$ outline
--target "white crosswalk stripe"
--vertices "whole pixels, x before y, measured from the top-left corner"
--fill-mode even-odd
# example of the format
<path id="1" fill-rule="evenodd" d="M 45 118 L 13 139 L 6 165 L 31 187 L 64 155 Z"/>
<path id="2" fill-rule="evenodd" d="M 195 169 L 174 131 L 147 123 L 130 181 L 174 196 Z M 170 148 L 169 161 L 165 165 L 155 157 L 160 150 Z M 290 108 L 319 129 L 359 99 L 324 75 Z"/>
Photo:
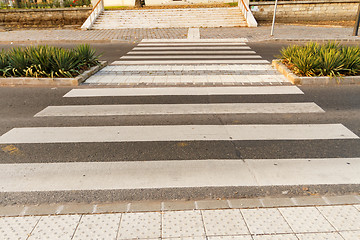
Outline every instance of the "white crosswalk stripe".
<path id="1" fill-rule="evenodd" d="M 250 59 L 257 58 L 261 58 L 261 56 L 255 55 L 198 55 L 192 54 L 194 55 L 176 55 L 156 56 L 124 56 L 119 59 L 154 59 L 152 58 L 161 59 L 181 59 L 198 58 L 207 59 L 211 58 L 212 59 L 216 57 L 216 58 L 227 59 L 234 59 L 245 58 Z"/>
<path id="2" fill-rule="evenodd" d="M 159 64 L 163 64 L 161 65 L 168 64 L 199 64 L 197 63 L 204 64 L 263 64 L 270 63 L 266 60 L 240 60 L 234 59 L 236 60 L 231 60 L 215 59 L 217 60 L 212 59 L 186 60 L 177 59 L 175 60 L 142 60 L 128 61 L 130 60 L 122 61 L 115 61 L 111 64 L 116 65 L 142 65 Z M 156 59 L 156 57 L 153 58 Z"/>
<path id="3" fill-rule="evenodd" d="M 183 42 L 179 43 L 169 42 L 158 42 L 160 43 L 154 42 L 145 42 L 143 41 L 136 46 L 199 46 L 203 45 L 208 46 L 219 46 L 217 45 L 226 46 L 235 46 L 244 45 L 245 47 L 246 43 L 244 42 Z"/>
<path id="4" fill-rule="evenodd" d="M 14 128 L 0 137 L 0 144 L 23 143 L 59 143 L 82 142 L 136 142 L 159 141 L 209 141 L 264 140 L 303 140 L 326 139 L 357 139 L 357 136 L 341 124 L 282 124 L 280 125 L 167 125 L 145 126 L 110 126 L 88 127 L 52 127 Z"/>
<path id="5" fill-rule="evenodd" d="M 248 86 L 244 87 L 166 87 L 158 88 L 154 87 L 150 88 L 105 88 L 83 89 L 73 89 L 63 96 L 66 97 L 95 97 L 118 96 L 180 96 L 185 95 L 189 96 L 208 95 L 276 95 L 289 94 L 291 95 L 304 94 L 298 87 L 294 86 Z"/>
<path id="6" fill-rule="evenodd" d="M 229 114 L 252 113 L 317 113 L 324 112 L 321 108 L 314 103 L 223 103 L 221 104 L 145 104 L 137 105 L 139 104 L 121 105 L 84 105 L 62 106 L 49 106 L 34 116 L 36 117 L 53 116 L 109 116 L 116 115 L 120 116 L 127 115 L 160 115 L 165 114 L 169 115 L 178 114 Z"/>
<path id="7" fill-rule="evenodd" d="M 251 48 L 248 46 L 170 46 L 172 45 L 168 46 L 150 47 L 147 46 L 135 47 L 134 46 L 133 51 L 142 50 L 227 50 L 225 49 L 241 50 L 245 49 L 247 50 Z"/>

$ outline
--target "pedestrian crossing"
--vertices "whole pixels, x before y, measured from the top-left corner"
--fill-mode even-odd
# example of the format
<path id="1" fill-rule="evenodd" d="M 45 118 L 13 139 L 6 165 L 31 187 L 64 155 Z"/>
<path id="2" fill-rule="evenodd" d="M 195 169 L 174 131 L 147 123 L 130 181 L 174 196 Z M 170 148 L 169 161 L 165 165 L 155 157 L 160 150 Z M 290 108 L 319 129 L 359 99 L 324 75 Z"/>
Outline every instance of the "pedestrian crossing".
<path id="1" fill-rule="evenodd" d="M 248 46 L 246 42 L 210 42 L 199 40 L 192 42 L 156 42 L 142 41 L 129 52 L 118 60 L 113 62 L 93 76 L 86 80 L 85 84 L 102 85 L 147 85 L 151 84 L 164 85 L 275 85 L 291 84 L 284 77 L 280 75 L 269 65 L 269 61 L 265 60 Z"/>
<path id="2" fill-rule="evenodd" d="M 63 105 L 46 107 L 33 115 L 39 122 L 36 126 L 26 127 L 16 127 L 0 136 L 0 145 L 33 146 L 34 152 L 41 148 L 51 153 L 51 149 L 60 148 L 71 158 L 62 159 L 61 163 L 51 163 L 51 156 L 48 160 L 41 159 L 36 163 L 1 164 L 0 169 L 3 175 L 0 187 L 4 191 L 52 191 L 145 189 L 215 187 L 280 186 L 313 184 L 360 184 L 358 177 L 353 177 L 357 168 L 358 156 L 350 159 L 338 154 L 324 158 L 314 158 L 303 149 L 298 150 L 298 145 L 309 145 L 308 150 L 324 143 L 332 143 L 336 148 L 347 145 L 348 141 L 359 142 L 359 137 L 340 122 L 319 121 L 313 120 L 327 113 L 316 102 L 304 101 L 304 92 L 297 86 L 280 84 L 276 85 L 246 86 L 233 85 L 227 86 L 158 86 L 153 78 L 149 87 L 106 87 L 92 88 L 88 87 L 72 89 L 62 96 Z M 147 77 L 145 71 L 153 71 L 160 77 L 176 79 L 177 75 L 171 75 L 169 71 L 190 72 L 204 72 L 204 76 L 231 76 L 223 73 L 232 71 L 236 77 L 255 81 L 263 76 L 270 77 L 281 82 L 281 77 L 273 72 L 268 64 L 193 65 L 188 63 L 184 65 L 140 65 L 142 67 L 147 66 L 141 79 Z M 116 82 L 127 76 L 122 74 L 127 71 L 134 72 L 139 71 L 139 65 L 132 64 L 128 66 L 123 62 L 130 61 L 123 59 L 120 65 L 113 64 L 88 80 L 104 75 Z M 270 152 L 260 153 L 262 158 L 244 159 L 243 152 L 266 148 Z M 281 158 L 285 153 L 291 155 L 294 150 L 303 151 L 304 158 Z M 158 151 L 164 153 L 160 159 L 150 153 L 155 146 L 159 146 L 152 153 Z M 95 154 L 96 163 L 89 163 L 90 155 L 89 151 Z M 109 162 L 101 157 L 108 152 L 112 155 Z M 309 123 L 303 116 L 314 116 Z M 40 184 L 46 176 L 47 184 Z M 56 118 L 58 125 L 51 125 Z M 19 178 L 19 174 L 26 175 L 26 178 Z M 210 74 L 221 70 L 221 74 Z M 269 145 L 278 147 L 274 151 Z M 33 160 L 42 157 L 34 155 Z M 76 149 L 74 154 L 68 149 Z M 278 155 L 276 159 L 268 157 Z M 154 44 L 143 43 L 141 46 Z M 321 147 L 316 150 L 322 152 Z M 352 169 L 347 166 L 351 163 Z"/>

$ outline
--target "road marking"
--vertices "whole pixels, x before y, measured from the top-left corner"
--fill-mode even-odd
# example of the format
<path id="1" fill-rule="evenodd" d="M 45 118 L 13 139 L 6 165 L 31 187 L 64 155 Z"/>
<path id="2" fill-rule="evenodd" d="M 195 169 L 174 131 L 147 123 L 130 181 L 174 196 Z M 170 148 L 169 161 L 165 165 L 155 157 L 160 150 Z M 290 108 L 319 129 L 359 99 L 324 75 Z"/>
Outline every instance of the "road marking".
<path id="1" fill-rule="evenodd" d="M 204 64 L 266 64 L 270 63 L 266 60 L 220 60 L 222 59 L 214 60 L 208 60 L 201 59 L 197 60 L 144 60 L 124 61 L 115 61 L 110 65 L 133 65 L 160 64 L 190 64 L 199 64 L 197 63 Z"/>
<path id="2" fill-rule="evenodd" d="M 1 179 L 0 184 L 1 192 L 16 192 L 89 190 L 144 189 L 175 188 L 206 187 L 247 186 L 269 186 L 274 185 L 278 186 L 332 184 L 360 184 L 360 158 L 332 158 L 310 159 L 255 159 L 235 160 L 186 160 L 150 161 L 108 162 L 93 162 L 43 163 L 0 164 Z M 351 167 L 346 163 L 351 163 Z M 46 181 L 43 180 L 46 175 Z"/>
<path id="3" fill-rule="evenodd" d="M 144 43 L 142 42 L 137 45 L 138 46 L 154 47 L 157 46 L 203 46 L 201 45 L 208 46 L 244 46 L 247 44 L 243 42 L 201 42 L 194 41 L 192 42 L 175 43 L 171 42 L 155 43 L 154 42 Z"/>
<path id="4" fill-rule="evenodd" d="M 50 106 L 35 115 L 35 117 L 56 116 L 111 116 L 118 115 L 116 116 L 129 115 L 157 115 L 162 114 L 166 115 L 181 114 L 236 114 L 245 113 L 243 114 L 252 113 L 317 113 L 324 112 L 319 106 L 314 103 L 221 103 L 219 104 L 143 104 L 139 105 L 135 104 L 123 105 L 87 105 L 65 106 Z"/>
<path id="5" fill-rule="evenodd" d="M 144 43 L 175 43 L 173 42 L 179 43 L 194 42 L 187 39 L 142 39 L 141 44 Z M 226 39 L 221 39 L 221 43 L 229 43 L 227 42 L 234 43 L 239 43 L 248 42 L 248 39 L 246 38 L 224 38 Z M 198 43 L 212 43 L 214 42 L 219 43 L 219 39 L 202 39 L 195 41 Z"/>
<path id="6" fill-rule="evenodd" d="M 204 65 L 201 64 L 197 65 L 168 65 L 145 65 L 141 66 L 137 65 L 131 66 L 124 65 L 124 66 L 120 65 L 116 66 L 107 66 L 99 72 L 106 71 L 104 72 L 111 71 L 253 71 L 253 74 L 255 74 L 259 71 L 268 71 L 272 74 L 279 73 L 270 66 L 272 65 L 257 65 L 259 64 L 253 65 L 246 64 L 236 65 L 237 64 L 231 65 L 224 65 L 220 64 Z"/>
<path id="7" fill-rule="evenodd" d="M 304 140 L 327 139 L 358 139 L 358 136 L 341 124 L 280 124 L 276 125 L 166 125 L 144 126 L 119 126 L 63 127 L 45 127 L 23 128 L 14 128 L 0 137 L 0 144 L 19 143 L 52 143 L 91 142 L 126 142 L 171 141 L 210 141 L 275 140 Z"/>
<path id="8" fill-rule="evenodd" d="M 243 58 L 247 59 L 262 58 L 261 56 L 257 55 L 170 55 L 162 56 L 164 55 L 156 56 L 158 55 L 150 56 L 131 56 L 128 55 L 120 57 L 120 59 L 194 59 L 198 58 L 205 59 L 217 59 L 215 58 L 224 59 L 236 59 Z"/>
<path id="9" fill-rule="evenodd" d="M 188 34 L 187 39 L 190 40 L 194 41 L 195 40 L 200 40 L 200 32 L 199 28 L 195 28 L 191 27 L 188 30 Z"/>
<path id="10" fill-rule="evenodd" d="M 152 55 L 171 54 L 213 54 L 214 56 L 218 56 L 215 54 L 256 54 L 256 52 L 254 51 L 234 51 L 228 50 L 230 51 L 132 51 L 127 53 L 127 55 L 148 55 L 152 54 Z M 180 56 L 182 55 L 177 55 Z"/>
<path id="11" fill-rule="evenodd" d="M 136 50 L 178 50 L 218 50 L 231 49 L 235 50 L 246 49 L 250 49 L 250 47 L 246 46 L 166 46 L 152 47 L 142 46 L 140 47 L 135 47 L 131 50 L 137 51 Z"/>
<path id="12" fill-rule="evenodd" d="M 298 87 L 294 86 L 249 86 L 245 87 L 174 87 L 152 88 L 104 88 L 82 89 L 72 89 L 71 91 L 64 95 L 64 97 L 95 97 L 118 96 L 169 96 L 196 95 L 194 96 L 203 95 L 260 95 L 297 94 L 304 94 Z"/>

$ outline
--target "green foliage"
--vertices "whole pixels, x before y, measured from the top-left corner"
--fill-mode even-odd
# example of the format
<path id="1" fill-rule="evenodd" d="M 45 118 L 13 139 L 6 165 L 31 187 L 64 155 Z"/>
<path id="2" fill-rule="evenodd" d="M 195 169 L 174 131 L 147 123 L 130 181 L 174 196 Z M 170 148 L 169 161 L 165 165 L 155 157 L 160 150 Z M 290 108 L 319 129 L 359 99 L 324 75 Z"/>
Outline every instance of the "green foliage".
<path id="1" fill-rule="evenodd" d="M 302 76 L 322 76 L 339 77 L 349 75 L 358 75 L 360 72 L 360 47 L 354 47 L 343 46 L 333 41 L 323 45 L 311 42 L 304 46 L 293 45 L 281 50 L 281 60 L 296 74 Z"/>
<path id="2" fill-rule="evenodd" d="M 85 66 L 96 65 L 99 61 L 99 59 L 100 55 L 96 55 L 96 50 L 91 48 L 89 44 L 83 44 L 85 45 L 80 45 L 74 50 L 77 57 L 82 65 Z"/>
<path id="3" fill-rule="evenodd" d="M 0 53 L 0 76 L 5 77 L 11 76 L 40 77 L 73 77 L 95 65 L 99 64 L 98 57 L 95 50 L 94 50 L 88 45 L 81 45 L 72 50 L 48 46 L 32 46 L 24 48 L 19 47 L 6 51 L 2 50 Z"/>

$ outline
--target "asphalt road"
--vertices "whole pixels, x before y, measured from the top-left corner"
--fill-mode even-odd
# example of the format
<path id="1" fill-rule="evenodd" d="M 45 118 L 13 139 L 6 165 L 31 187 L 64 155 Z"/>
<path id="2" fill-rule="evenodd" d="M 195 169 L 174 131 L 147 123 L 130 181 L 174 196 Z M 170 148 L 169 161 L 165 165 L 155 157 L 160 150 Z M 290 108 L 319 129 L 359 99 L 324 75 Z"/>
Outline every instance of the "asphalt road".
<path id="1" fill-rule="evenodd" d="M 94 99 L 84 98 L 62 98 L 71 88 L 0 88 L 1 97 L 0 108 L 0 135 L 16 127 L 108 126 L 157 125 L 185 125 L 192 124 L 196 125 L 249 124 L 272 124 L 341 123 L 360 136 L 360 86 L 355 86 L 313 87 L 301 87 L 305 94 L 300 96 L 283 95 L 279 96 L 173 96 L 151 97 L 103 97 Z M 1 163 L 30 162 L 116 161 L 198 159 L 206 159 L 281 158 L 314 158 L 337 157 L 360 157 L 360 142 L 356 140 L 310 140 L 305 141 L 245 141 L 165 142 L 106 143 L 18 144 L 14 144 L 20 151 L 16 154 L 0 150 Z M 226 102 L 230 103 L 255 102 L 299 102 L 301 101 L 310 102 L 315 101 L 326 113 L 270 114 L 228 114 L 216 115 L 210 114 L 193 116 L 189 115 L 126 116 L 89 117 L 32 117 L 46 107 L 52 105 L 130 104 L 171 103 L 219 103 Z M 7 148 L 4 144 L 0 148 Z"/>
<path id="2" fill-rule="evenodd" d="M 141 97 L 108 97 L 86 98 L 62 98 L 71 88 L 63 87 L 55 88 L 43 87 L 0 87 L 0 136 L 15 127 L 45 127 L 108 126 L 165 125 L 207 125 L 250 124 L 304 124 L 341 123 L 360 137 L 360 85 L 355 86 L 300 86 L 305 95 L 268 95 L 246 96 L 175 96 Z M 360 141 L 356 140 L 335 140 L 237 141 L 135 142 L 111 143 L 65 143 L 0 145 L 0 163 L 39 163 L 62 162 L 84 162 L 174 160 L 236 159 L 240 161 L 244 159 L 313 158 L 347 158 L 360 156 Z M 220 103 L 262 103 L 265 102 L 314 102 L 323 109 L 325 113 L 267 114 L 220 114 L 190 115 L 125 116 L 77 117 L 34 117 L 34 115 L 48 106 L 121 104 Z M 103 52 L 102 59 L 110 62 L 114 61 L 132 49 L 134 44 L 92 44 L 99 52 Z M 271 61 L 287 43 L 267 43 L 247 43 L 250 47 L 265 59 Z M 63 199 L 80 201 L 86 198 L 88 202 L 95 197 L 107 202 L 114 193 L 110 191 L 106 194 L 96 193 L 84 194 L 68 193 L 69 197 Z M 186 197 L 188 193 L 183 189 L 182 191 L 156 192 L 144 191 L 143 198 L 150 195 L 156 198 L 166 195 L 171 195 L 175 198 Z M 31 195 L 33 199 L 28 201 L 36 203 L 42 198 L 51 200 L 51 193 L 44 193 L 37 195 Z M 192 190 L 192 196 L 200 197 L 209 194 L 208 188 Z M 29 199 L 26 195 L 12 195 L 12 204 L 18 198 L 25 202 Z M 234 188 L 213 190 L 220 197 L 223 191 L 234 192 Z M 126 194 L 135 198 L 137 194 L 130 191 Z M 72 47 L 72 44 L 63 44 L 57 46 Z M 5 48 L 10 47 L 1 45 Z"/>

